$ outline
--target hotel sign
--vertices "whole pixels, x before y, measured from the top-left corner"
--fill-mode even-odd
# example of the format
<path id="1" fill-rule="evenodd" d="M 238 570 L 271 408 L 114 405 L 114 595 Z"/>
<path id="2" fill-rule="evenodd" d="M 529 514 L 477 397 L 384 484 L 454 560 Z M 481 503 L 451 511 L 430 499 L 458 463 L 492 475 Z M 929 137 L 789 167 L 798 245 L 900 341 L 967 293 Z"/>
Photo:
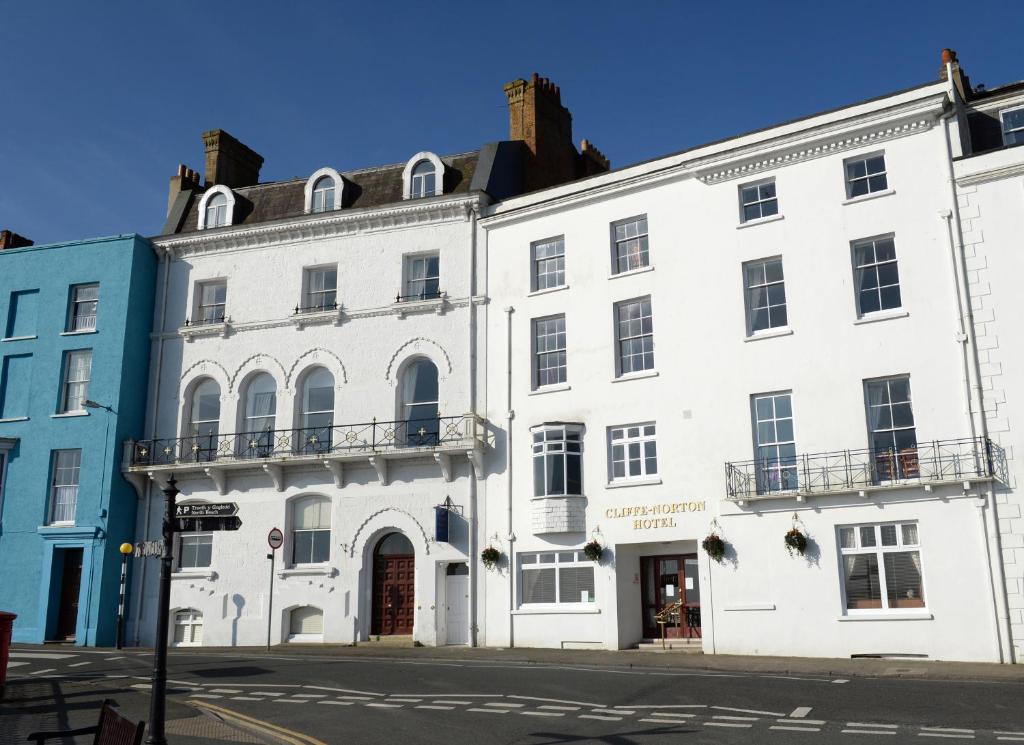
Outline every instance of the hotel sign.
<path id="1" fill-rule="evenodd" d="M 631 519 L 633 530 L 677 527 L 676 517 L 685 513 L 702 512 L 706 511 L 706 501 L 687 501 L 685 502 L 655 502 L 630 506 L 607 508 L 604 513 L 605 519 Z"/>

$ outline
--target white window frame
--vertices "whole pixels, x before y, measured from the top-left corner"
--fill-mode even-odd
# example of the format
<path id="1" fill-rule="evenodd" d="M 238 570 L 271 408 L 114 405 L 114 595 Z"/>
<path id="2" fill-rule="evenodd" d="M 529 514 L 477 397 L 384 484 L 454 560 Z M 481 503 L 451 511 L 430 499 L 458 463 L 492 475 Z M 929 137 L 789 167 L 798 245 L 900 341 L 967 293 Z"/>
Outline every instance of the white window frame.
<path id="1" fill-rule="evenodd" d="M 646 213 L 614 221 L 610 224 L 611 256 L 612 276 L 646 269 L 651 266 L 650 251 L 650 232 L 648 216 Z M 626 268 L 620 268 L 619 248 L 628 244 L 634 241 L 638 241 L 638 249 L 635 253 L 639 258 L 636 266 L 632 266 L 632 261 L 628 259 L 634 253 L 627 250 L 622 256 L 627 257 Z M 637 224 L 636 235 L 629 235 L 628 226 Z M 627 229 L 620 238 L 619 229 Z"/>
<path id="2" fill-rule="evenodd" d="M 613 307 L 615 370 L 616 377 L 625 377 L 648 374 L 655 369 L 653 327 L 653 303 L 650 295 L 645 295 L 616 302 Z M 651 349 L 650 353 L 652 358 L 650 366 L 645 366 L 639 369 L 624 370 L 623 342 L 650 337 Z M 633 304 L 641 304 L 641 314 L 639 320 L 641 327 L 641 333 L 624 336 L 621 333 L 621 323 L 620 314 L 624 307 Z M 643 322 L 645 318 L 650 318 L 650 332 L 643 332 Z M 643 315 L 643 305 L 646 301 L 651 311 L 648 315 Z M 641 357 L 645 356 L 647 352 L 641 352 Z M 629 357 L 637 356 L 631 352 Z M 631 320 L 627 319 L 627 323 Z"/>
<path id="3" fill-rule="evenodd" d="M 170 634 L 171 634 L 170 645 L 174 647 L 187 646 L 202 646 L 204 615 L 199 609 L 189 607 L 175 610 L 171 625 Z M 176 641 L 178 627 L 187 627 L 186 640 Z M 199 640 L 196 641 L 196 628 L 199 628 Z M 179 617 L 186 618 L 186 623 L 179 622 Z"/>
<path id="4" fill-rule="evenodd" d="M 289 500 L 289 549 L 290 567 L 316 567 L 329 565 L 331 557 L 331 543 L 333 539 L 332 534 L 333 502 L 330 498 L 317 495 L 307 495 Z M 327 532 L 327 543 L 328 553 L 327 558 L 320 562 L 306 561 L 298 561 L 296 555 L 297 543 L 296 538 L 299 533 L 318 533 Z M 327 527 L 303 528 L 296 527 L 296 509 L 302 504 L 307 502 L 314 502 L 327 505 Z"/>
<path id="5" fill-rule="evenodd" d="M 583 424 L 553 423 L 531 428 L 531 447 L 532 451 L 531 470 L 534 480 L 533 492 L 535 498 L 584 496 L 583 445 Z M 548 492 L 549 481 L 548 472 L 552 460 L 562 457 L 563 492 Z M 579 492 L 572 492 L 569 488 L 569 458 L 578 458 L 579 468 Z M 538 490 L 536 482 L 536 460 L 541 458 L 544 471 L 543 489 Z"/>
<path id="6" fill-rule="evenodd" d="M 751 223 L 770 218 L 776 217 L 780 215 L 778 191 L 775 178 L 771 177 L 753 182 L 738 185 L 739 218 L 741 223 Z M 744 202 L 744 191 L 749 189 L 756 189 L 756 199 L 750 202 Z M 746 206 L 758 206 L 758 216 L 746 218 Z M 762 187 L 771 185 L 773 189 L 772 197 L 764 197 L 761 192 Z M 774 202 L 774 211 L 769 214 L 764 214 L 764 205 Z"/>
<path id="7" fill-rule="evenodd" d="M 80 486 L 81 468 L 81 449 L 56 449 L 51 452 L 50 496 L 48 510 L 48 525 L 74 525 L 76 517 L 77 499 Z M 62 455 L 68 453 L 67 457 L 72 459 L 70 463 L 59 465 Z M 66 483 L 57 483 L 64 476 L 74 476 L 74 481 Z M 61 474 L 60 471 L 70 471 L 70 474 Z M 58 502 L 59 492 L 63 498 Z M 67 489 L 62 494 L 60 489 Z M 59 514 L 58 505 L 62 508 Z"/>
<path id="8" fill-rule="evenodd" d="M 644 423 L 612 426 L 608 428 L 609 483 L 625 483 L 633 481 L 648 481 L 659 477 L 657 461 L 657 444 L 656 423 L 652 421 Z M 630 473 L 630 467 L 633 462 L 638 462 L 639 472 L 635 474 Z M 622 475 L 616 475 L 616 466 L 622 463 Z M 653 471 L 650 462 L 653 458 Z"/>
<path id="9" fill-rule="evenodd" d="M 195 282 L 195 291 L 194 310 L 191 325 L 196 326 L 204 326 L 221 324 L 227 322 L 226 304 L 227 294 L 227 278 L 214 278 Z M 204 294 L 207 288 L 214 288 L 222 285 L 224 289 L 224 303 L 204 304 Z M 203 310 L 205 308 L 215 308 L 219 307 L 223 310 L 221 319 L 205 320 Z"/>
<path id="10" fill-rule="evenodd" d="M 345 184 L 344 180 L 337 170 L 329 167 L 325 167 L 318 170 L 307 179 L 304 188 L 304 212 L 308 214 L 314 213 L 315 191 L 316 184 L 321 178 L 328 177 L 334 179 L 334 191 L 331 203 L 315 214 L 342 209 Z"/>
<path id="11" fill-rule="evenodd" d="M 197 532 L 180 532 L 177 534 L 178 540 L 178 556 L 177 567 L 178 571 L 187 571 L 209 569 L 213 564 L 213 533 L 209 532 L 195 531 Z M 186 542 L 191 543 L 194 541 L 210 546 L 210 559 L 209 563 L 203 564 L 185 564 Z M 198 559 L 198 550 L 196 550 L 196 555 Z"/>
<path id="12" fill-rule="evenodd" d="M 78 349 L 65 351 L 64 358 L 63 380 L 59 413 L 64 414 L 85 412 L 84 401 L 88 399 L 93 359 L 93 349 Z M 81 373 L 84 377 L 72 379 L 73 369 L 73 361 L 80 357 L 87 358 L 88 363 L 83 369 Z M 82 391 L 78 398 L 78 405 L 74 406 L 72 399 L 72 386 L 81 386 Z"/>
<path id="13" fill-rule="evenodd" d="M 793 408 L 793 396 L 791 390 L 760 393 L 751 395 L 750 400 L 757 494 L 770 494 L 790 492 L 799 490 L 799 471 L 795 435 L 795 414 Z M 761 442 L 760 425 L 772 423 L 772 441 Z M 791 431 L 791 438 L 787 439 L 779 437 L 779 423 L 788 419 Z M 790 416 L 780 416 L 778 412 L 778 402 L 779 398 L 788 398 Z M 762 418 L 758 408 L 758 402 L 770 400 L 771 409 L 770 416 Z M 782 447 L 792 446 L 793 454 L 792 459 L 781 454 Z M 776 454 L 770 458 L 762 458 L 762 448 L 773 449 Z"/>
<path id="14" fill-rule="evenodd" d="M 785 295 L 785 270 L 782 256 L 773 256 L 744 262 L 741 266 L 744 290 L 744 301 L 746 313 L 746 330 L 748 338 L 760 335 L 778 333 L 789 327 L 789 316 L 788 301 Z M 754 330 L 754 318 L 756 310 L 766 310 L 768 314 L 768 327 L 761 329 Z M 768 280 L 767 275 L 768 264 L 779 263 L 781 278 L 777 280 Z M 781 286 L 783 295 L 782 302 L 773 304 L 770 298 L 771 288 Z M 773 309 L 778 314 L 777 308 L 782 308 L 785 315 L 785 323 L 777 325 L 772 325 Z M 761 282 L 751 283 L 748 278 L 748 272 L 755 267 L 760 267 Z M 767 305 L 754 307 L 754 295 L 757 290 L 763 290 Z"/>
<path id="15" fill-rule="evenodd" d="M 566 287 L 565 270 L 565 243 L 564 236 L 558 236 L 531 243 L 530 252 L 531 292 L 550 290 Z M 542 257 L 538 256 L 540 250 L 549 248 L 554 247 L 559 251 Z M 553 284 L 548 284 L 546 279 L 553 276 L 557 278 L 561 274 L 561 281 Z M 552 271 L 547 271 L 548 265 L 554 261 L 556 268 Z M 545 278 L 543 285 L 541 281 L 541 277 Z M 540 270 L 543 264 L 545 271 Z"/>
<path id="16" fill-rule="evenodd" d="M 303 288 L 304 286 L 303 301 L 300 305 L 300 312 L 317 312 L 333 310 L 337 309 L 338 277 L 338 267 L 336 263 L 327 265 L 308 267 L 304 269 Z M 326 274 L 334 271 L 334 285 L 333 289 L 314 290 L 314 278 L 319 274 L 323 274 L 325 278 L 324 284 L 326 285 Z M 333 293 L 333 300 L 325 305 L 323 298 Z"/>
<path id="17" fill-rule="evenodd" d="M 849 616 L 887 614 L 927 614 L 928 607 L 927 583 L 924 564 L 919 521 L 915 520 L 872 523 L 861 523 L 836 526 L 836 543 L 839 556 L 839 576 L 842 606 L 845 614 Z M 922 605 L 906 607 L 890 607 L 884 555 L 893 553 L 917 553 L 920 567 L 922 593 L 925 597 Z M 845 572 L 845 557 L 854 555 L 875 555 L 878 566 L 878 575 L 881 607 L 876 608 L 849 608 Z M 888 546 L 882 545 L 882 527 L 895 526 L 896 543 Z M 843 548 L 843 531 L 851 530 L 854 538 L 854 548 Z M 862 530 L 872 530 L 874 538 L 874 546 L 864 546 Z M 912 526 L 916 539 L 914 543 L 905 542 L 907 533 L 905 526 Z"/>
<path id="18" fill-rule="evenodd" d="M 430 162 L 434 165 L 435 185 L 434 193 L 429 196 L 437 196 L 444 193 L 444 186 L 445 166 L 441 159 L 434 153 L 427 151 L 421 151 L 408 160 L 402 173 L 403 185 L 403 199 L 420 198 L 413 196 L 413 185 L 412 172 L 416 165 L 425 160 Z"/>
<path id="19" fill-rule="evenodd" d="M 903 308 L 903 302 L 902 297 L 903 289 L 899 274 L 899 258 L 895 245 L 895 238 L 893 234 L 889 234 L 869 238 L 856 240 L 851 242 L 851 260 L 853 268 L 853 274 L 856 309 L 858 318 L 880 314 L 895 312 Z M 862 292 L 860 279 L 862 272 L 873 271 L 876 279 L 876 285 L 873 289 L 878 298 L 879 306 L 877 310 L 865 311 L 862 306 L 861 298 Z M 885 265 L 891 265 L 895 266 L 897 276 L 895 284 L 881 286 L 878 274 L 878 268 Z M 899 290 L 900 301 L 897 305 L 887 308 L 882 307 L 882 289 L 895 287 Z M 893 258 L 879 261 L 877 257 L 877 244 L 883 241 L 891 241 L 893 245 Z M 870 245 L 875 260 L 864 264 L 859 264 L 857 256 L 858 249 Z"/>
<path id="20" fill-rule="evenodd" d="M 596 605 L 596 596 L 597 580 L 595 562 L 586 558 L 584 551 L 577 549 L 564 549 L 562 550 L 520 552 L 518 556 L 518 571 L 519 607 L 524 608 L 577 607 L 584 607 Z M 553 568 L 555 577 L 554 600 L 550 602 L 525 602 L 525 576 L 527 572 L 537 572 Z M 561 600 L 562 569 L 588 569 L 592 572 L 593 590 L 588 596 L 588 600 L 584 601 L 581 596 L 568 600 Z"/>
<path id="21" fill-rule="evenodd" d="M 200 199 L 198 211 L 198 229 L 200 230 L 232 226 L 235 207 L 235 196 L 231 189 L 223 185 L 215 185 L 207 190 Z M 212 199 L 215 194 L 221 194 L 226 197 L 225 214 L 225 222 L 221 225 L 207 225 L 207 208 L 208 202 Z"/>
<path id="22" fill-rule="evenodd" d="M 552 386 L 565 385 L 567 381 L 567 360 L 566 321 L 565 314 L 558 314 L 534 319 L 531 321 L 533 357 L 533 390 L 537 390 Z M 542 367 L 542 360 L 548 356 L 561 354 L 561 364 L 553 366 Z M 556 370 L 556 375 L 559 379 L 552 382 L 542 382 L 541 377 L 542 371 Z M 542 337 L 540 332 L 542 325 L 547 329 L 547 324 L 561 322 L 561 331 L 547 332 Z M 540 349 L 542 338 L 545 340 L 544 349 Z M 558 336 L 562 336 L 562 344 L 558 345 Z"/>
<path id="23" fill-rule="evenodd" d="M 95 331 L 97 327 L 98 306 L 99 298 L 99 282 L 91 282 L 72 285 L 69 300 L 69 309 L 66 332 L 70 333 Z M 89 288 L 96 288 L 96 299 L 88 300 L 79 300 L 78 295 L 80 291 Z M 79 306 L 84 306 L 90 303 L 94 304 L 92 315 L 78 315 Z M 79 323 L 80 319 L 84 322 Z"/>
<path id="24" fill-rule="evenodd" d="M 917 459 L 919 441 L 917 435 L 917 421 L 914 415 L 913 392 L 910 374 L 901 374 L 863 380 L 864 406 L 868 439 L 868 447 L 873 456 L 872 466 L 875 480 L 879 483 L 890 483 L 901 480 L 918 478 L 920 474 L 920 466 Z M 869 393 L 869 386 L 885 383 L 887 402 L 873 407 Z M 911 424 L 897 426 L 893 414 L 896 405 L 910 407 Z M 890 425 L 873 428 L 871 408 L 888 409 L 888 418 Z M 906 381 L 908 399 L 892 402 L 892 385 L 893 381 Z M 895 446 L 900 436 L 896 433 L 913 433 L 913 445 L 906 445 L 900 449 Z M 876 448 L 876 434 L 887 434 L 892 446 L 888 448 Z"/>
<path id="25" fill-rule="evenodd" d="M 404 255 L 404 259 L 402 291 L 401 296 L 401 301 L 432 300 L 440 298 L 442 294 L 440 279 L 440 252 L 435 251 Z M 413 278 L 413 271 L 418 262 L 423 261 L 425 262 L 432 258 L 437 258 L 437 272 L 434 276 L 426 274 L 422 277 Z M 437 288 L 436 293 L 425 293 L 426 283 L 433 280 L 437 281 Z M 413 283 L 423 283 L 424 289 L 419 292 L 413 292 Z"/>
<path id="26" fill-rule="evenodd" d="M 1004 115 L 1020 111 L 1024 111 L 1024 106 L 1017 106 L 1002 110 L 999 113 L 1000 127 L 1004 146 L 1010 146 L 1018 144 L 1024 144 L 1024 125 L 1007 130 Z M 1010 142 L 1007 136 L 1015 132 L 1021 139 L 1014 142 Z"/>
<path id="27" fill-rule="evenodd" d="M 888 175 L 888 165 L 885 158 L 885 151 L 878 151 L 843 159 L 843 175 L 847 200 L 863 199 L 869 197 L 873 194 L 884 193 L 891 188 Z M 868 174 L 866 161 L 881 157 L 883 164 L 883 171 Z M 849 174 L 849 166 L 863 161 L 865 165 L 865 175 L 851 178 Z M 853 195 L 854 183 L 862 181 L 867 183 L 868 190 L 865 194 Z M 882 188 L 876 189 L 871 188 L 871 179 L 878 177 L 882 175 L 885 179 L 885 184 Z"/>

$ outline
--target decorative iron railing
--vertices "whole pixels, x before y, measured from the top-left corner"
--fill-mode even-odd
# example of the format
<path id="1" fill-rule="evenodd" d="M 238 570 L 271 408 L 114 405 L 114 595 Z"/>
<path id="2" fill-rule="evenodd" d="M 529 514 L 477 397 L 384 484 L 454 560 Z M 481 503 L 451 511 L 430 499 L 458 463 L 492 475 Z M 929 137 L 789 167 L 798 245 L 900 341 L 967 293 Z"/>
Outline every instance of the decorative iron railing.
<path id="1" fill-rule="evenodd" d="M 301 315 L 332 311 L 338 311 L 338 305 L 335 301 L 328 302 L 315 302 L 309 305 L 305 306 L 296 305 L 294 309 L 293 315 Z"/>
<path id="2" fill-rule="evenodd" d="M 860 449 L 797 455 L 789 457 L 726 463 L 727 494 L 729 499 L 741 500 L 753 497 L 787 496 L 856 491 L 874 487 L 900 485 L 907 483 L 939 483 L 984 478 L 994 478 L 1005 483 L 1007 476 L 1005 453 L 1000 446 L 983 437 L 919 442 L 916 446 L 895 450 Z"/>
<path id="3" fill-rule="evenodd" d="M 427 449 L 464 444 L 476 438 L 477 417 L 471 413 L 459 416 L 395 421 L 373 421 L 365 423 L 229 434 L 212 434 L 178 438 L 134 441 L 128 455 L 130 467 L 168 465 L 297 457 L 354 454 L 371 454 L 420 448 Z"/>
<path id="4" fill-rule="evenodd" d="M 418 293 L 406 294 L 404 295 L 399 292 L 396 296 L 396 303 L 414 301 L 435 299 L 439 299 L 443 297 L 442 291 L 438 289 L 433 291 L 425 290 Z"/>

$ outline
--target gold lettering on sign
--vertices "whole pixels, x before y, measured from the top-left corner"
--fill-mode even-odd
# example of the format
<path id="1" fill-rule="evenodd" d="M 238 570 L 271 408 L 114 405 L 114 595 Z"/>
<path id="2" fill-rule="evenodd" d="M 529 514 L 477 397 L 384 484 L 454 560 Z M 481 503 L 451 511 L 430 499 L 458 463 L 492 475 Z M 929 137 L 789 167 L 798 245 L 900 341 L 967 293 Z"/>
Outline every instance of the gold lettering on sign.
<path id="1" fill-rule="evenodd" d="M 607 508 L 604 513 L 605 519 L 632 519 L 632 526 L 634 530 L 678 527 L 674 516 L 686 513 L 706 511 L 706 501 L 687 501 L 685 502 L 664 502 Z"/>

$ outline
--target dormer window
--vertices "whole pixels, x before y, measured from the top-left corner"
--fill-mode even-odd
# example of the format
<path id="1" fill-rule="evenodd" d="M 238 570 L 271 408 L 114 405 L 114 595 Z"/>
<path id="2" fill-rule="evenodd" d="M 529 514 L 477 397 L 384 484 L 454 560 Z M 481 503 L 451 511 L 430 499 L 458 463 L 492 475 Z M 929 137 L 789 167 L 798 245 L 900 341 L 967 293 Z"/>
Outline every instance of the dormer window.
<path id="1" fill-rule="evenodd" d="M 407 163 L 403 173 L 403 195 L 405 199 L 413 199 L 433 196 L 443 194 L 444 174 L 444 165 L 438 156 L 429 152 L 416 153 Z"/>
<path id="2" fill-rule="evenodd" d="M 227 186 L 217 185 L 210 188 L 203 196 L 199 205 L 198 228 L 201 230 L 228 226 L 232 225 L 235 202 L 235 197 L 233 193 Z"/>
<path id="3" fill-rule="evenodd" d="M 316 171 L 307 181 L 305 187 L 305 213 L 322 213 L 341 209 L 345 183 L 342 177 L 335 169 L 327 167 Z"/>

